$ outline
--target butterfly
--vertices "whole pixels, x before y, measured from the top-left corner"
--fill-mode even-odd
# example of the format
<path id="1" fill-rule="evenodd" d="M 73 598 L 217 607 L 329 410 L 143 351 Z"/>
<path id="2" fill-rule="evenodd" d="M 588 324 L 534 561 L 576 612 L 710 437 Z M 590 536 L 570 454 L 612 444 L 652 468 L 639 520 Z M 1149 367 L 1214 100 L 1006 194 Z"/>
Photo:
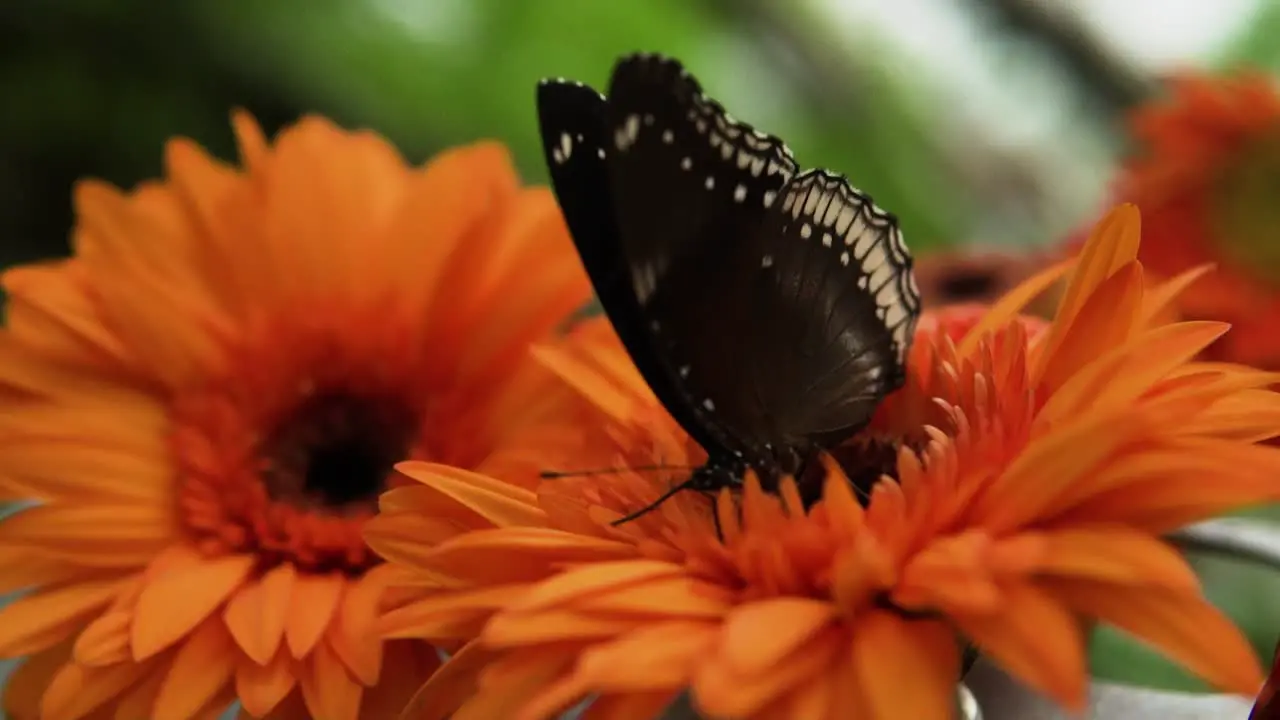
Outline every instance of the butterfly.
<path id="1" fill-rule="evenodd" d="M 896 220 L 840 175 L 819 169 L 801 171 L 784 142 L 731 117 L 675 58 L 641 52 L 618 60 L 606 96 L 579 82 L 551 78 L 537 84 L 537 109 L 545 157 L 554 191 L 577 250 L 604 311 L 641 375 L 673 418 L 708 453 L 706 462 L 649 507 L 684 489 L 709 491 L 740 484 L 748 468 L 755 469 L 766 489 L 775 489 L 782 475 L 798 475 L 821 449 L 834 447 L 865 427 L 881 400 L 904 382 L 906 360 L 921 307 L 910 255 Z"/>

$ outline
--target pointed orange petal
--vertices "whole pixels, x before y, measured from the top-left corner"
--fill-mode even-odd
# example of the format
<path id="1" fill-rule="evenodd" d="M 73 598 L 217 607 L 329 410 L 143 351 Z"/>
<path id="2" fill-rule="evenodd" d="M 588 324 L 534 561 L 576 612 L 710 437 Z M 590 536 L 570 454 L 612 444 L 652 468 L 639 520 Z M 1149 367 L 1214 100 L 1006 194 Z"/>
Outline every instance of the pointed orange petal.
<path id="1" fill-rule="evenodd" d="M 1005 600 L 999 613 L 975 615 L 957 615 L 952 618 L 957 627 L 987 655 L 1009 672 L 1074 712 L 1080 710 L 1086 701 L 1087 674 L 1085 662 L 1083 633 L 1074 615 L 1050 593 L 1030 585 L 1013 584 L 1003 587 Z"/>
<path id="2" fill-rule="evenodd" d="M 1142 314 L 1140 318 L 1140 324 L 1146 325 L 1151 323 L 1164 311 L 1189 287 L 1214 269 L 1213 264 L 1206 264 L 1186 271 L 1152 289 L 1148 290 L 1144 298 Z"/>
<path id="3" fill-rule="evenodd" d="M 745 604 L 731 611 L 725 618 L 722 653 L 735 672 L 746 674 L 762 673 L 777 665 L 780 660 L 823 631 L 833 622 L 835 609 L 830 603 L 798 597 L 784 597 Z"/>
<path id="4" fill-rule="evenodd" d="M 123 663 L 101 668 L 89 668 L 71 663 L 65 665 L 55 674 L 45 691 L 41 704 L 41 720 L 79 720 L 88 716 L 116 697 L 139 680 L 155 670 L 154 665 L 149 663 Z"/>
<path id="5" fill-rule="evenodd" d="M 485 643 L 493 647 L 514 647 L 613 637 L 643 626 L 647 621 L 633 617 L 598 617 L 571 611 L 546 610 L 541 612 L 495 615 L 485 626 L 481 636 Z"/>
<path id="6" fill-rule="evenodd" d="M 82 628 L 92 614 L 111 601 L 121 588 L 121 580 L 79 583 L 61 588 L 37 591 L 19 598 L 0 609 L 0 657 L 19 657 L 40 652 L 70 637 Z"/>
<path id="7" fill-rule="evenodd" d="M 734 659 L 722 651 L 709 656 L 700 664 L 692 685 L 695 707 L 704 714 L 716 717 L 752 717 L 770 704 L 805 686 L 806 682 L 815 675 L 829 671 L 847 649 L 848 638 L 843 631 L 833 630 L 817 634 L 811 641 L 780 660 L 776 665 L 759 674 L 742 674 L 734 670 Z"/>
<path id="8" fill-rule="evenodd" d="M 569 570 L 539 583 L 508 609 L 512 612 L 525 612 L 552 608 L 558 605 L 568 604 L 589 596 L 658 580 L 683 577 L 685 571 L 681 565 L 651 560 L 626 560 L 614 562 L 601 562 Z"/>
<path id="9" fill-rule="evenodd" d="M 236 647 L 224 624 L 217 618 L 209 618 L 193 631 L 176 653 L 153 707 L 151 715 L 152 720 L 188 720 L 230 684 L 235 663 Z"/>
<path id="10" fill-rule="evenodd" d="M 530 528 L 501 528 L 475 531 L 459 536 L 437 546 L 430 556 L 430 564 L 426 569 L 450 575 L 465 577 L 476 583 L 495 583 L 540 580 L 552 574 L 552 568 L 579 562 L 602 562 L 636 557 L 637 549 L 632 543 L 584 536 L 550 529 Z"/>
<path id="11" fill-rule="evenodd" d="M 1141 265 L 1135 262 L 1121 267 L 1111 276 L 1101 282 L 1094 292 L 1088 297 L 1068 328 L 1061 334 L 1059 343 L 1038 356 L 1039 372 L 1033 375 L 1041 387 L 1052 393 L 1102 353 L 1115 346 L 1127 342 L 1135 329 L 1144 288 Z"/>
<path id="12" fill-rule="evenodd" d="M 581 720 L 645 720 L 664 716 L 663 711 L 674 703 L 679 693 L 667 691 L 657 692 L 635 692 L 622 695 L 609 695 L 596 698 L 583 711 L 580 716 Z M 794 717 L 812 717 L 798 715 Z"/>
<path id="13" fill-rule="evenodd" d="M 141 660 L 152 656 L 178 641 L 218 608 L 234 590 L 239 587 L 252 569 L 254 558 L 248 554 L 189 564 L 160 573 L 146 582 L 137 601 L 134 620 L 131 630 L 131 644 L 134 660 Z"/>
<path id="14" fill-rule="evenodd" d="M 256 717 L 266 717 L 294 688 L 297 681 L 293 666 L 294 662 L 286 649 L 280 648 L 265 666 L 254 662 L 241 661 L 237 664 L 235 676 L 235 685 L 238 698 L 246 710 Z"/>
<path id="15" fill-rule="evenodd" d="M 452 498 L 462 505 L 476 512 L 498 527 L 517 526 L 540 527 L 546 525 L 546 514 L 538 507 L 536 493 L 480 474 L 444 465 L 416 462 L 408 462 L 397 465 L 398 471 L 435 489 Z"/>
<path id="16" fill-rule="evenodd" d="M 1052 592 L 1075 611 L 1103 620 L 1157 647 L 1171 658 L 1218 688 L 1250 697 L 1256 693 L 1264 678 L 1258 660 L 1249 643 L 1231 621 L 1198 594 L 1145 588 L 1099 582 L 1058 581 L 1052 584 Z"/>
<path id="17" fill-rule="evenodd" d="M 936 621 L 908 621 L 886 611 L 874 610 L 856 620 L 852 648 L 853 662 L 859 677 L 859 686 L 868 710 L 867 720 L 895 720 L 899 718 L 944 718 L 950 716 L 954 708 L 955 687 L 960 675 L 960 655 L 956 635 L 946 624 Z"/>
<path id="18" fill-rule="evenodd" d="M 469 643 L 451 657 L 437 672 L 430 676 L 419 691 L 415 693 L 400 716 L 400 720 L 445 720 L 469 697 L 475 694 L 478 675 L 499 652 L 483 647 L 478 640 Z"/>
<path id="19" fill-rule="evenodd" d="M 309 671 L 305 670 L 300 674 L 299 685 L 305 702 L 313 717 L 328 720 L 357 720 L 359 712 L 363 689 L 346 671 L 339 659 L 324 642 L 316 646 L 309 659 Z"/>
<path id="20" fill-rule="evenodd" d="M 239 647 L 252 659 L 259 664 L 265 665 L 275 654 L 283 637 L 286 620 L 291 609 L 290 603 L 295 573 L 293 565 L 283 564 L 266 572 L 262 578 L 247 583 L 231 596 L 224 611 L 224 619 L 228 628 Z"/>
<path id="21" fill-rule="evenodd" d="M 81 564 L 96 567 L 138 567 L 144 564 L 172 540 L 173 514 L 170 509 L 149 505 L 95 503 L 91 505 L 46 504 L 23 509 L 0 520 L 0 547 L 11 547 L 69 559 Z"/>
<path id="22" fill-rule="evenodd" d="M 346 581 L 342 574 L 333 573 L 325 575 L 299 574 L 295 578 L 289 614 L 286 620 L 285 637 L 287 646 L 295 658 L 301 659 L 314 649 L 334 616 L 341 598 Z"/>
<path id="23" fill-rule="evenodd" d="M 133 619 L 133 612 L 123 610 L 108 610 L 84 628 L 76 638 L 73 648 L 73 658 L 78 663 L 90 666 L 101 666 L 131 660 L 129 645 L 130 629 Z"/>
<path id="24" fill-rule="evenodd" d="M 695 669 L 718 638 L 720 629 L 716 624 L 678 621 L 651 625 L 637 630 L 610 642 L 594 646 L 584 651 L 577 664 L 576 674 L 587 680 L 593 691 L 605 693 L 625 693 L 660 690 L 675 691 L 688 685 Z"/>
<path id="25" fill-rule="evenodd" d="M 957 347 L 958 356 L 965 357 L 972 355 L 977 348 L 980 340 L 1016 318 L 1027 305 L 1057 282 L 1068 272 L 1076 267 L 1077 261 L 1075 257 L 1052 265 L 1028 278 L 1000 298 L 966 334 Z"/>
<path id="26" fill-rule="evenodd" d="M 1066 577 L 1110 582 L 1122 585 L 1155 587 L 1170 590 L 1196 592 L 1201 587 L 1198 578 L 1181 554 L 1165 542 L 1146 533 L 1121 526 L 1069 527 L 1042 533 L 1046 542 L 1045 553 L 1035 572 Z"/>
<path id="27" fill-rule="evenodd" d="M 528 586 L 523 584 L 512 584 L 451 591 L 447 593 L 433 594 L 387 612 L 380 617 L 376 627 L 380 636 L 388 638 L 421 638 L 436 639 L 444 636 L 446 629 L 466 620 L 483 619 L 493 612 L 509 606 L 528 592 Z"/>
<path id="28" fill-rule="evenodd" d="M 375 686 L 381 673 L 383 653 L 383 642 L 373 631 L 386 586 L 387 573 L 384 566 L 372 570 L 348 585 L 327 636 L 328 643 L 350 672 L 359 682 L 367 687 Z"/>

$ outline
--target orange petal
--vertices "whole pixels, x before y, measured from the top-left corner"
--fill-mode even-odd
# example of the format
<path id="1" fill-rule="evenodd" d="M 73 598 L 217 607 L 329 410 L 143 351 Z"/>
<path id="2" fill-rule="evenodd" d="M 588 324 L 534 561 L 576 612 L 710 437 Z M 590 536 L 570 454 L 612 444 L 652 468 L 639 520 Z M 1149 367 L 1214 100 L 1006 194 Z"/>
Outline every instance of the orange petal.
<path id="1" fill-rule="evenodd" d="M 1058 581 L 1051 584 L 1052 592 L 1074 610 L 1110 623 L 1160 649 L 1170 657 L 1212 684 L 1224 690 L 1252 697 L 1264 680 L 1258 660 L 1249 643 L 1231 621 L 1198 594 L 1086 581 Z"/>
<path id="2" fill-rule="evenodd" d="M 397 465 L 398 471 L 441 492 L 490 521 L 496 527 L 520 526 L 527 527 L 542 527 L 546 525 L 546 514 L 538 507 L 536 493 L 480 474 L 444 465 L 416 462 L 407 462 Z"/>
<path id="3" fill-rule="evenodd" d="M 663 690 L 673 692 L 688 685 L 695 669 L 718 638 L 720 628 L 714 624 L 677 621 L 646 626 L 608 643 L 596 645 L 584 650 L 578 662 L 575 673 L 587 680 L 594 691 L 605 693 L 625 693 Z"/>
<path id="4" fill-rule="evenodd" d="M 1002 296 L 966 334 L 957 347 L 958 354 L 962 357 L 970 356 L 976 350 L 981 339 L 1014 319 L 1026 306 L 1056 283 L 1068 272 L 1076 267 L 1077 261 L 1075 257 L 1053 265 L 1036 273 Z"/>
<path id="5" fill-rule="evenodd" d="M 138 598 L 131 633 L 131 645 L 134 659 L 139 661 L 152 656 L 175 643 L 216 610 L 242 583 L 253 567 L 254 557 L 246 555 L 230 556 L 208 561 L 198 561 L 171 568 L 147 580 Z"/>
<path id="6" fill-rule="evenodd" d="M 552 568 L 579 562 L 602 562 L 635 557 L 637 550 L 632 543 L 585 536 L 551 529 L 529 528 L 500 528 L 474 531 L 442 543 L 431 553 L 429 569 L 452 576 L 467 577 L 472 582 L 481 584 L 540 580 L 552 574 Z"/>
<path id="7" fill-rule="evenodd" d="M 289 614 L 286 620 L 285 637 L 287 646 L 295 658 L 301 659 L 314 649 L 336 613 L 346 582 L 341 574 L 333 573 L 325 575 L 299 574 L 295 578 Z"/>
<path id="8" fill-rule="evenodd" d="M 833 622 L 835 609 L 830 603 L 798 597 L 783 597 L 749 603 L 735 608 L 725 617 L 722 654 L 735 672 L 754 675 L 765 672 L 819 634 Z"/>
<path id="9" fill-rule="evenodd" d="M 512 612 L 521 612 L 547 609 L 570 603 L 590 596 L 657 580 L 681 577 L 685 572 L 682 566 L 666 562 L 636 559 L 613 562 L 600 562 L 572 569 L 539 583 L 508 609 Z"/>
<path id="10" fill-rule="evenodd" d="M 337 611 L 336 618 L 330 627 L 326 640 L 354 677 L 366 687 L 376 686 L 381 671 L 383 654 L 383 642 L 373 631 L 386 585 L 385 579 L 388 574 L 381 568 L 375 568 L 349 584 Z"/>
<path id="11" fill-rule="evenodd" d="M 253 660 L 263 666 L 274 656 L 284 634 L 285 624 L 291 610 L 292 589 L 296 575 L 292 564 L 282 564 L 266 572 L 262 578 L 247 583 L 231 596 L 224 611 L 224 619 L 228 628 L 239 647 Z"/>
<path id="12" fill-rule="evenodd" d="M 494 650 L 483 647 L 478 640 L 469 643 L 456 653 L 435 673 L 430 677 L 408 703 L 400 716 L 400 720 L 443 720 L 448 717 L 469 697 L 475 694 L 478 676 L 499 653 Z"/>
<path id="13" fill-rule="evenodd" d="M 771 703 L 805 687 L 808 680 L 819 673 L 828 672 L 847 648 L 848 639 L 844 632 L 834 630 L 817 634 L 811 641 L 763 673 L 746 675 L 734 671 L 734 659 L 724 652 L 718 652 L 708 657 L 699 667 L 692 686 L 695 707 L 704 714 L 719 717 L 750 717 Z"/>
<path id="14" fill-rule="evenodd" d="M 461 622 L 466 623 L 468 627 L 478 620 L 482 620 L 495 611 L 509 606 L 528 591 L 528 586 L 521 584 L 512 584 L 453 591 L 431 595 L 382 614 L 377 624 L 378 634 L 388 638 L 417 638 L 438 639 L 449 636 L 447 629 Z"/>
<path id="15" fill-rule="evenodd" d="M 493 647 L 510 647 L 614 637 L 644 625 L 645 620 L 635 618 L 599 617 L 568 611 L 548 611 L 514 614 L 499 614 L 490 619 L 481 636 L 485 643 Z"/>
<path id="16" fill-rule="evenodd" d="M 1067 708 L 1076 711 L 1082 708 L 1086 699 L 1087 675 L 1085 663 L 1083 633 L 1074 615 L 1051 594 L 1030 585 L 1013 584 L 1003 587 L 1005 600 L 999 613 L 954 616 L 953 621 L 983 652 L 1033 688 L 1046 694 Z"/>
<path id="17" fill-rule="evenodd" d="M 76 639 L 73 649 L 73 658 L 78 663 L 91 666 L 99 666 L 132 660 L 130 649 L 130 630 L 133 620 L 132 611 L 109 609 L 86 626 Z"/>
<path id="18" fill-rule="evenodd" d="M 1197 592 L 1201 586 L 1197 576 L 1180 554 L 1165 542 L 1146 533 L 1121 526 L 1069 527 L 1042 533 L 1046 542 L 1044 555 L 1033 572 L 1066 577 L 1110 582 L 1122 585 L 1157 587 L 1169 590 Z"/>
<path id="19" fill-rule="evenodd" d="M 953 714 L 955 699 L 955 686 L 960 676 L 960 654 L 956 637 L 946 624 L 936 621 L 908 621 L 886 611 L 875 610 L 857 619 L 852 648 L 853 662 L 859 677 L 859 689 L 868 710 L 867 720 L 896 720 L 900 718 L 946 718 Z"/>
<path id="20" fill-rule="evenodd" d="M 152 720 L 188 720 L 207 704 L 215 699 L 230 683 L 238 652 L 231 636 L 219 618 L 208 618 L 195 629 L 177 651 L 156 699 L 151 714 Z"/>
<path id="21" fill-rule="evenodd" d="M 0 520 L 0 548 L 12 548 L 70 559 L 87 566 L 106 567 L 137 567 L 143 565 L 172 540 L 174 515 L 170 509 L 151 505 L 94 503 L 89 505 L 46 504 L 23 509 Z"/>
<path id="22" fill-rule="evenodd" d="M 89 668 L 71 663 L 65 665 L 55 674 L 45 691 L 41 705 L 41 720 L 81 720 L 118 696 L 125 690 L 155 670 L 155 664 L 127 662 L 100 668 Z"/>
<path id="23" fill-rule="evenodd" d="M 583 720 L 647 720 L 651 718 L 664 717 L 663 711 L 675 701 L 678 693 L 667 691 L 657 692 L 634 692 L 623 695 L 609 695 L 597 697 L 585 708 L 579 717 Z"/>
<path id="24" fill-rule="evenodd" d="M 299 685 L 305 702 L 313 717 L 329 720 L 356 720 L 359 712 L 363 689 L 347 672 L 335 653 L 324 643 L 319 643 L 311 654 L 309 672 L 304 670 L 299 679 Z"/>
<path id="25" fill-rule="evenodd" d="M 294 688 L 297 682 L 297 677 L 294 671 L 294 662 L 286 649 L 280 648 L 267 664 L 261 665 L 255 662 L 240 661 L 237 665 L 235 675 L 235 684 L 237 695 L 244 708 L 257 718 L 267 716 Z"/>
<path id="26" fill-rule="evenodd" d="M 117 580 L 80 583 L 56 589 L 38 591 L 19 598 L 0 609 L 0 657 L 17 657 L 34 654 L 53 646 L 80 630 L 92 614 L 108 603 L 120 590 L 122 583 Z"/>

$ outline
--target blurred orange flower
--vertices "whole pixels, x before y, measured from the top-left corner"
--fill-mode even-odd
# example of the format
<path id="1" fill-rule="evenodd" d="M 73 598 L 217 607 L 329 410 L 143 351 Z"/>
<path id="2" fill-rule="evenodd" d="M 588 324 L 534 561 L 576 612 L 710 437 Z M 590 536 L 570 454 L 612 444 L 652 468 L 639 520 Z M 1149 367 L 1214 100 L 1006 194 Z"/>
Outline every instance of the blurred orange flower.
<path id="1" fill-rule="evenodd" d="M 35 502 L 0 522 L 0 586 L 27 594 L 0 612 L 0 656 L 28 658 L 8 684 L 3 701 L 9 718 L 53 720 L 88 718 L 175 720 L 216 717 L 238 698 L 247 717 L 338 719 L 391 717 L 438 664 L 435 650 L 419 642 L 383 642 L 371 630 L 389 573 L 360 535 L 397 461 L 414 457 L 535 481 L 527 461 L 503 450 L 506 436 L 538 411 L 527 348 L 588 299 L 590 291 L 550 191 L 521 188 L 505 149 L 485 143 L 445 152 L 420 169 L 408 167 L 387 143 L 368 132 L 345 132 L 318 118 L 306 118 L 269 144 L 251 118 L 234 117 L 244 168 L 227 168 L 182 139 L 167 147 L 168 178 L 126 194 L 97 181 L 78 186 L 74 258 L 5 272 L 9 320 L 0 335 L 0 500 Z"/>
<path id="2" fill-rule="evenodd" d="M 905 387 L 886 401 L 866 432 L 824 460 L 824 498 L 807 509 L 789 479 L 776 497 L 764 493 L 752 477 L 737 498 L 725 490 L 713 503 L 688 492 L 621 526 L 610 525 L 679 479 L 639 470 L 546 481 L 535 491 L 476 474 L 419 462 L 400 467 L 420 484 L 390 490 L 367 536 L 418 588 L 418 595 L 382 618 L 389 637 L 430 639 L 461 649 L 418 693 L 407 717 L 545 719 L 592 695 L 588 717 L 649 718 L 688 686 L 700 712 L 722 718 L 951 718 L 961 659 L 956 631 L 1013 673 L 1069 708 L 1081 709 L 1087 685 L 1083 628 L 1100 619 L 1142 638 L 1220 687 L 1252 696 L 1262 679 L 1257 660 L 1239 631 L 1203 598 L 1194 573 L 1160 535 L 1233 507 L 1280 498 L 1280 449 L 1252 444 L 1280 432 L 1280 397 L 1263 389 L 1275 376 L 1245 368 L 1190 360 L 1227 329 L 1218 323 L 1162 323 L 1160 312 L 1186 278 L 1150 290 L 1142 280 L 1137 211 L 1123 206 L 1103 221 L 1083 249 L 1052 324 L 1017 316 L 1019 309 L 1071 268 L 1067 262 L 1041 272 L 988 308 L 960 307 L 929 315 L 920 323 Z M 594 447 L 580 456 L 580 466 L 693 466 L 703 457 L 661 409 L 606 327 L 596 322 L 538 354 L 597 415 L 586 424 L 571 402 L 561 408 Z M 425 531 L 418 551 L 407 541 L 415 527 L 460 527 L 473 528 L 443 542 Z M 885 474 L 867 478 L 868 463 Z"/>
<path id="3" fill-rule="evenodd" d="M 1259 72 L 1219 78 L 1187 73 L 1170 79 L 1169 96 L 1138 109 L 1129 124 L 1136 148 L 1125 164 L 1115 189 L 1118 199 L 1139 205 L 1147 230 L 1139 258 L 1156 276 L 1171 277 L 1208 262 L 1217 263 L 1217 269 L 1194 282 L 1179 299 L 1179 309 L 1188 318 L 1225 320 L 1234 328 L 1210 348 L 1206 357 L 1275 369 L 1280 367 L 1280 241 L 1277 237 L 1280 219 L 1274 203 L 1280 171 L 1280 94 L 1271 78 Z"/>

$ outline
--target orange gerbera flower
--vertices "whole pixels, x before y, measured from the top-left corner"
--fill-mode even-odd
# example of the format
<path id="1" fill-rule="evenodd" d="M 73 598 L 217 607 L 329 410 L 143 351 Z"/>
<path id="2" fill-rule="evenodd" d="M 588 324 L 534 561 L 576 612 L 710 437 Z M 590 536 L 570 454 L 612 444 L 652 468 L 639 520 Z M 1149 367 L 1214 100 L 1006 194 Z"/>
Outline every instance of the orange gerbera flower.
<path id="1" fill-rule="evenodd" d="M 438 663 L 434 649 L 411 641 L 385 644 L 370 631 L 388 574 L 360 536 L 396 461 L 414 457 L 535 481 L 524 459 L 504 451 L 504 437 L 538 411 L 532 374 L 518 369 L 530 346 L 589 298 L 589 289 L 550 191 L 521 188 L 504 149 L 484 143 L 445 152 L 421 169 L 409 168 L 386 142 L 367 132 L 347 133 L 318 118 L 304 119 L 270 145 L 249 117 L 234 117 L 245 169 L 222 166 L 185 140 L 169 144 L 168 179 L 125 194 L 97 181 L 78 186 L 74 258 L 5 272 L 9 319 L 0 340 L 0 497 L 36 503 L 0 521 L 2 590 L 29 592 L 0 612 L 0 656 L 28 658 L 8 684 L 4 703 L 10 718 L 160 720 L 215 717 L 237 698 L 248 717 L 336 719 L 391 716 Z"/>
<path id="2" fill-rule="evenodd" d="M 386 554 L 421 586 L 418 597 L 383 618 L 388 635 L 464 644 L 416 698 L 408 717 L 544 719 L 593 694 L 589 717 L 650 718 L 686 686 L 705 715 L 730 718 L 950 718 L 961 661 L 956 631 L 1032 686 L 1077 710 L 1086 696 L 1085 627 L 1095 620 L 1107 621 L 1149 642 L 1222 688 L 1253 695 L 1262 679 L 1257 659 L 1238 630 L 1203 598 L 1192 570 L 1160 535 L 1236 506 L 1280 498 L 1280 449 L 1252 444 L 1280 432 L 1280 396 L 1263 389 L 1275 376 L 1245 368 L 1190 360 L 1227 329 L 1213 322 L 1166 323 L 1159 312 L 1190 276 L 1148 290 L 1138 261 L 1138 217 L 1130 205 L 1105 218 L 1084 248 L 1051 325 L 1014 314 L 1070 268 L 1066 263 L 1040 273 L 980 314 L 970 307 L 930 314 L 920 323 L 905 387 L 883 404 L 867 431 L 823 461 L 827 473 L 823 499 L 806 509 L 789 479 L 775 498 L 750 477 L 738 501 L 725 490 L 712 505 L 696 494 L 682 494 L 629 524 L 609 525 L 678 480 L 640 471 L 547 481 L 536 491 L 422 462 L 401 467 L 421 484 L 391 491 L 368 531 L 375 549 L 386 535 L 402 541 Z M 595 326 L 539 354 L 599 415 L 581 430 L 597 447 L 581 463 L 693 465 L 702 457 L 660 409 L 620 349 Z M 416 553 L 404 539 L 427 519 L 478 528 Z M 857 495 L 869 463 L 886 472 L 865 498 Z"/>
<path id="3" fill-rule="evenodd" d="M 1280 242 L 1276 242 L 1280 216 L 1275 213 L 1276 178 L 1280 176 L 1280 96 L 1271 77 L 1258 73 L 1217 79 L 1185 73 L 1170 80 L 1170 97 L 1137 110 L 1130 125 L 1138 149 L 1127 160 L 1115 189 L 1120 199 L 1138 204 L 1143 213 L 1147 236 L 1139 257 L 1154 274 L 1168 278 L 1211 261 L 1218 269 L 1194 283 L 1179 300 L 1180 310 L 1188 317 L 1231 321 L 1234 330 L 1210 348 L 1208 357 L 1279 369 L 1280 365 Z"/>

